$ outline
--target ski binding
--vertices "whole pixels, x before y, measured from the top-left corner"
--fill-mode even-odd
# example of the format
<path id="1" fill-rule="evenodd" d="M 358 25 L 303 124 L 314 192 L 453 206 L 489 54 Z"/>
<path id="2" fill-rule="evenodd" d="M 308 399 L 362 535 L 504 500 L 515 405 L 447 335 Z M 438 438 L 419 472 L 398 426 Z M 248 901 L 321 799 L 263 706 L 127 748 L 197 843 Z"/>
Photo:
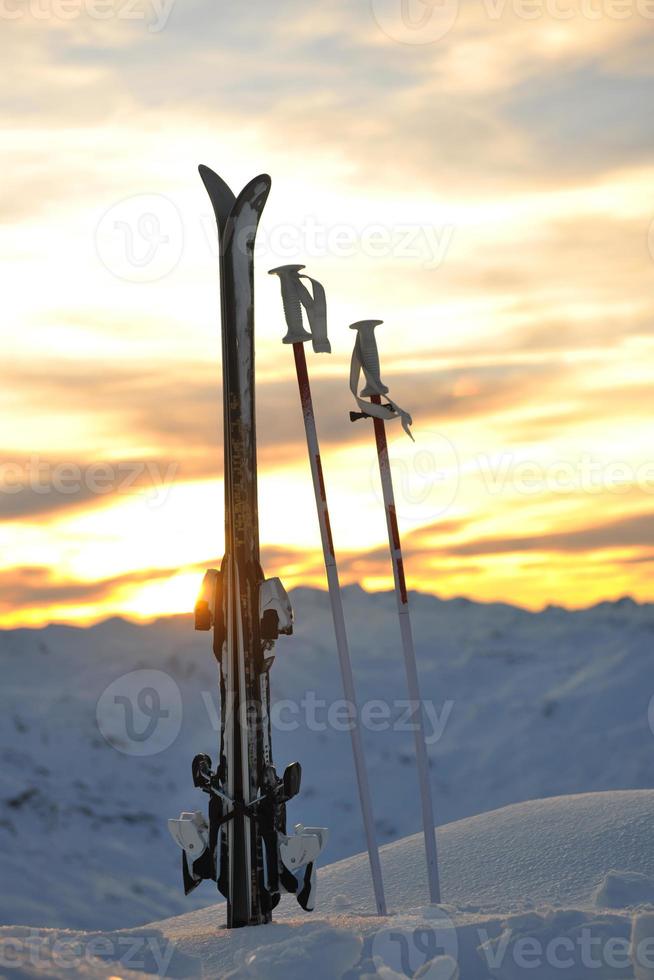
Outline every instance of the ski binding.
<path id="1" fill-rule="evenodd" d="M 260 820 L 266 858 L 266 883 L 274 906 L 278 903 L 280 890 L 293 894 L 303 909 L 309 911 L 314 910 L 317 880 L 315 862 L 328 841 L 328 828 L 295 825 L 293 834 L 287 834 L 277 826 L 285 823 L 285 819 L 270 822 L 270 813 L 278 815 L 287 802 L 299 793 L 301 781 L 301 767 L 298 761 L 287 766 L 280 780 L 271 765 L 268 774 L 268 789 L 249 803 L 240 806 L 221 789 L 218 773 L 212 771 L 210 758 L 203 753 L 193 759 L 193 777 L 195 785 L 211 795 L 208 823 L 201 811 L 183 811 L 178 818 L 168 820 L 168 827 L 173 839 L 183 852 L 183 875 L 185 891 L 188 895 L 203 879 L 214 880 L 221 888 L 222 876 L 224 833 L 226 824 L 240 811 L 249 819 Z"/>

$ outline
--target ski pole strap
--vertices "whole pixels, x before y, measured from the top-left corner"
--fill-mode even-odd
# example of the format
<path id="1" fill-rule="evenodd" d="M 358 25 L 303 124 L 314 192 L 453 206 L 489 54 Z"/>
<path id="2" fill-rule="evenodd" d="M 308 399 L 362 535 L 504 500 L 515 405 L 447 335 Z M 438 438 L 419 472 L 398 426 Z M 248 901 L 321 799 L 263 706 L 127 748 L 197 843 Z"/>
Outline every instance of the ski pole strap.
<path id="1" fill-rule="evenodd" d="M 331 347 L 327 333 L 326 296 L 325 291 L 321 283 L 309 276 L 301 273 L 304 265 L 286 265 L 270 270 L 269 274 L 279 275 L 282 294 L 282 298 L 288 331 L 282 342 L 291 344 L 311 339 L 314 351 L 331 353 Z M 309 327 L 309 333 L 304 329 L 302 318 L 302 309 L 304 309 Z M 304 280 L 311 284 L 312 291 L 300 280 Z"/>
<path id="2" fill-rule="evenodd" d="M 412 417 L 388 396 L 388 387 L 383 384 L 380 373 L 379 355 L 374 331 L 375 327 L 383 322 L 379 320 L 364 320 L 351 324 L 349 328 L 358 331 L 352 355 L 350 371 L 350 389 L 362 413 L 350 412 L 351 422 L 360 418 L 370 416 L 389 421 L 400 419 L 403 429 L 412 440 L 414 438 L 411 432 Z M 364 399 L 373 395 L 385 396 L 387 400 L 386 404 L 374 404 Z M 363 371 L 366 382 L 365 388 L 359 393 L 360 375 Z"/>

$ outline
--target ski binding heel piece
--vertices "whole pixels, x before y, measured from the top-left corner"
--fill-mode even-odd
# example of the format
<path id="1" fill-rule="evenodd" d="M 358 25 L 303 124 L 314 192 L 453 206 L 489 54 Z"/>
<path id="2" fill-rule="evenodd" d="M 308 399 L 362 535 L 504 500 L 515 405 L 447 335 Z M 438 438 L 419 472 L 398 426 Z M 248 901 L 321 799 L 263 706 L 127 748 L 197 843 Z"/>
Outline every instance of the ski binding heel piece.
<path id="1" fill-rule="evenodd" d="M 298 902 L 305 911 L 313 911 L 315 904 L 317 881 L 315 862 L 327 842 L 328 836 L 328 828 L 308 827 L 297 824 L 293 835 L 278 834 L 278 841 L 281 870 L 280 880 L 285 890 L 295 895 Z"/>
<path id="2" fill-rule="evenodd" d="M 190 866 L 205 852 L 209 844 L 209 828 L 203 815 L 199 810 L 191 812 L 181 812 L 179 819 L 168 819 L 168 827 L 171 835 L 180 848 L 185 852 Z"/>
<path id="3" fill-rule="evenodd" d="M 328 828 L 307 828 L 297 824 L 293 835 L 279 835 L 281 860 L 285 867 L 292 872 L 316 860 L 327 843 L 328 835 Z"/>
<path id="4" fill-rule="evenodd" d="M 276 640 L 279 634 L 291 635 L 293 631 L 293 613 L 289 597 L 279 578 L 275 577 L 262 581 L 260 587 L 260 605 L 261 639 L 267 641 Z"/>

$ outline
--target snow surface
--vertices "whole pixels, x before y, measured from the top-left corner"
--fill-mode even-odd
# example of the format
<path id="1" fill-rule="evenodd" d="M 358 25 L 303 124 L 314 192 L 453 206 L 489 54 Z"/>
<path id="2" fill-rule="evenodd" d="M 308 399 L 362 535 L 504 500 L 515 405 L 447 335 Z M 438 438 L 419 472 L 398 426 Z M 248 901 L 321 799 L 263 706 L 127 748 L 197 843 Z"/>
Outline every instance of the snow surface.
<path id="1" fill-rule="evenodd" d="M 290 895 L 284 898 L 272 925 L 231 931 L 224 930 L 224 903 L 130 931 L 91 933 L 39 930 L 8 926 L 0 929 L 1 976 L 13 979 L 34 976 L 104 978 L 152 976 L 282 980 L 349 980 L 378 977 L 383 980 L 414 976 L 435 980 L 514 980 L 535 977 L 539 980 L 617 980 L 650 980 L 654 973 L 654 910 L 650 893 L 629 889 L 654 871 L 654 791 L 628 791 L 563 797 L 515 805 L 441 827 L 438 836 L 443 867 L 444 906 L 431 907 L 426 904 L 421 838 L 417 835 L 384 847 L 382 856 L 391 914 L 382 920 L 371 913 L 370 888 L 366 858 L 361 854 L 320 870 L 319 908 L 312 914 L 302 914 Z M 609 881 L 611 909 L 598 907 L 598 898 Z"/>
<path id="2" fill-rule="evenodd" d="M 216 668 L 207 635 L 194 633 L 188 617 L 173 617 L 145 626 L 114 619 L 87 630 L 53 625 L 42 630 L 0 631 L 0 922 L 102 930 L 139 925 L 207 905 L 214 896 L 203 887 L 186 900 L 180 889 L 179 856 L 164 823 L 183 809 L 203 808 L 205 797 L 190 784 L 190 760 L 197 751 L 215 755 Z M 523 800 L 603 790 L 648 788 L 651 784 L 654 741 L 648 715 L 654 685 L 651 659 L 654 607 L 626 599 L 576 612 L 551 607 L 537 614 L 502 604 L 485 605 L 416 594 L 411 598 L 422 691 L 445 728 L 429 748 L 437 822 L 446 823 Z M 300 726 L 292 732 L 277 726 L 272 737 L 278 768 L 298 757 L 304 769 L 302 794 L 289 805 L 289 819 L 331 828 L 325 865 L 364 850 L 348 736 L 325 723 L 326 706 L 312 727 L 304 713 L 283 716 Z M 342 696 L 327 595 L 303 588 L 292 595 L 297 621 L 295 636 L 281 639 L 272 673 L 273 697 L 297 705 L 312 693 L 330 705 Z M 179 734 L 156 754 L 141 756 L 121 752 L 119 713 L 112 746 L 97 727 L 96 707 L 109 685 L 138 668 L 160 671 L 181 704 Z M 356 587 L 343 590 L 359 701 L 407 697 L 393 596 L 389 593 L 368 594 Z M 420 829 L 412 734 L 396 725 L 383 732 L 364 731 L 380 843 L 397 840 Z M 617 866 L 650 875 L 654 872 L 644 859 Z M 607 883 L 607 895 L 641 887 L 633 882 Z M 565 865 L 575 868 L 574 853 L 559 864 L 565 880 Z M 474 899 L 477 905 L 497 901 L 491 893 Z M 391 703 L 396 721 L 405 710 Z M 464 858 L 454 877 L 466 874 Z"/>

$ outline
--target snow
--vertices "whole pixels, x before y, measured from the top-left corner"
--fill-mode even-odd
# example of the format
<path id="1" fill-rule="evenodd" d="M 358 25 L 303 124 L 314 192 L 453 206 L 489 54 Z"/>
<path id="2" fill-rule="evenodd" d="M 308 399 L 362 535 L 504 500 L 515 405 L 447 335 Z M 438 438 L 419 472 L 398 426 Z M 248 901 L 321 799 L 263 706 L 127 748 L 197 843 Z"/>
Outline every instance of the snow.
<path id="1" fill-rule="evenodd" d="M 304 770 L 301 795 L 289 805 L 289 820 L 330 827 L 330 842 L 321 864 L 317 911 L 306 916 L 287 895 L 272 926 L 228 932 L 220 928 L 225 914 L 208 882 L 184 899 L 180 883 L 179 854 L 166 831 L 166 818 L 205 804 L 190 782 L 190 759 L 199 750 L 216 754 L 216 673 L 206 634 L 194 634 L 188 617 L 175 617 L 144 626 L 114 619 L 87 630 L 53 625 L 42 630 L 0 631 L 0 923 L 0 977 L 128 977 L 133 975 L 269 977 L 395 977 L 414 973 L 437 980 L 511 980 L 520 977 L 623 977 L 654 978 L 654 793 L 650 786 L 654 712 L 650 683 L 654 607 L 624 600 L 574 612 L 552 607 L 535 614 L 509 606 L 412 595 L 413 619 L 423 696 L 428 702 L 429 754 L 437 815 L 444 907 L 428 906 L 411 731 L 399 724 L 406 694 L 393 595 L 345 589 L 345 605 L 360 705 L 385 702 L 393 720 L 379 731 L 364 730 L 390 915 L 383 923 L 376 919 L 356 799 L 348 733 L 328 721 L 328 712 L 341 695 L 326 594 L 308 588 L 295 592 L 296 634 L 280 642 L 272 674 L 274 700 L 291 707 L 277 719 L 273 736 L 277 765 L 299 758 Z M 156 696 L 166 717 L 147 739 L 137 738 L 157 716 Z M 122 696 L 135 706 L 130 737 Z M 564 959 L 572 942 L 572 966 L 552 965 L 552 956 Z M 604 956 L 598 966 L 591 963 L 596 949 Z M 151 692 L 139 709 L 137 694 Z"/>
<path id="2" fill-rule="evenodd" d="M 654 791 L 627 791 L 562 797 L 514 805 L 439 828 L 445 905 L 432 907 L 425 903 L 424 865 L 419 834 L 386 846 L 381 850 L 391 914 L 383 919 L 371 914 L 369 873 L 363 854 L 321 869 L 318 908 L 313 914 L 302 914 L 290 895 L 285 897 L 270 926 L 229 931 L 224 928 L 224 903 L 135 929 L 101 933 L 38 930 L 12 926 L 0 928 L 0 954 L 7 979 L 26 976 L 128 978 L 134 975 L 228 977 L 234 980 L 352 980 L 368 976 L 388 980 L 414 975 L 433 980 L 516 980 L 531 976 L 541 980 L 613 980 L 634 978 L 634 959 L 640 980 L 654 977 L 654 910 L 651 893 L 642 892 L 644 873 L 653 866 Z M 623 892 L 610 894 L 612 909 L 597 907 L 600 890 L 609 878 L 622 881 Z M 36 965 L 17 944 L 30 941 L 42 951 Z M 17 967 L 6 967 L 12 956 Z"/>
<path id="3" fill-rule="evenodd" d="M 88 929 L 134 926 L 201 906 L 211 900 L 202 889 L 186 900 L 179 887 L 179 855 L 167 836 L 166 818 L 204 806 L 204 798 L 190 783 L 190 760 L 199 750 L 215 755 L 217 715 L 216 671 L 206 634 L 194 634 L 189 617 L 174 617 L 144 626 L 113 619 L 88 630 L 62 626 L 0 632 L 0 875 L 5 885 L 0 896 L 0 921 Z M 602 790 L 646 788 L 651 784 L 652 731 L 649 722 L 651 659 L 654 607 L 624 600 L 573 613 L 553 607 L 537 614 L 502 604 L 486 605 L 413 594 L 412 609 L 423 698 L 427 700 L 430 761 L 437 823 L 445 823 L 523 800 Z M 348 733 L 335 730 L 327 714 L 342 696 L 327 595 L 303 588 L 292 595 L 297 621 L 295 636 L 281 639 L 271 677 L 276 705 L 291 705 L 279 716 L 272 739 L 279 768 L 297 757 L 303 766 L 303 792 L 289 807 L 289 820 L 330 827 L 325 864 L 364 850 Z M 345 607 L 360 705 L 387 704 L 393 720 L 364 731 L 379 843 L 396 840 L 420 830 L 412 732 L 402 722 L 406 689 L 393 594 L 345 589 Z M 124 710 L 112 700 L 116 693 L 140 686 L 150 676 L 170 716 L 143 744 L 126 738 Z M 145 714 L 133 723 L 144 730 L 149 720 Z M 102 712 L 104 736 L 98 727 L 97 712 Z"/>

